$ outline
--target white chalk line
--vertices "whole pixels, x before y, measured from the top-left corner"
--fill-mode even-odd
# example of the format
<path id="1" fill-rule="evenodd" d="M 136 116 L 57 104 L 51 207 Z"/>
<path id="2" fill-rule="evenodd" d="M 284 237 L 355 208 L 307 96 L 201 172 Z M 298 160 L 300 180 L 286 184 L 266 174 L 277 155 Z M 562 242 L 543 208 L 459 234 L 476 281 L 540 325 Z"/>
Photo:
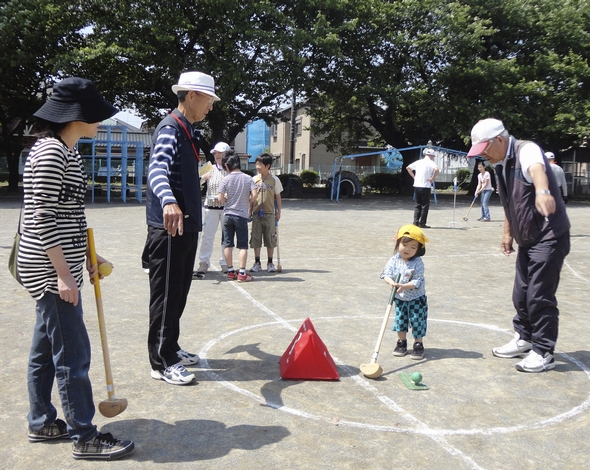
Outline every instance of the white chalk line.
<path id="1" fill-rule="evenodd" d="M 350 426 L 390 432 L 423 434 L 428 435 L 489 435 L 499 433 L 503 434 L 537 429 L 558 423 L 577 415 L 590 408 L 590 394 L 588 399 L 581 404 L 565 412 L 550 418 L 534 423 L 523 425 L 477 429 L 459 429 L 453 430 L 424 428 L 416 430 L 391 426 L 376 425 L 351 421 L 342 420 L 338 422 Z M 339 366 L 343 368 L 354 381 L 373 394 L 382 402 L 394 411 L 410 418 L 410 422 L 421 422 L 400 407 L 388 397 L 380 395 L 377 389 L 346 366 L 340 361 L 333 357 Z M 271 407 L 299 415 L 304 415 L 320 421 L 333 422 L 330 418 L 313 415 L 278 404 L 268 403 L 264 398 L 223 381 L 217 374 L 210 369 L 204 371 L 213 375 L 227 386 L 248 396 L 256 397 L 256 400 Z M 222 335 L 208 342 L 199 353 L 204 361 L 203 365 L 207 368 L 209 363 L 206 363 L 207 351 L 216 344 L 226 338 L 249 330 L 282 325 L 287 321 L 283 320 L 279 321 L 267 322 L 240 328 Z M 487 329 L 511 334 L 510 330 L 487 324 L 429 318 L 433 322 L 450 323 Z M 581 369 L 590 381 L 590 368 L 583 363 L 565 353 L 555 351 Z M 316 321 L 367 319 L 365 315 L 351 316 L 317 317 Z M 304 319 L 296 319 L 286 323 L 301 323 Z"/>
<path id="2" fill-rule="evenodd" d="M 356 383 L 371 393 L 380 401 L 393 411 L 398 413 L 407 421 L 417 427 L 413 429 L 369 424 L 339 419 L 338 423 L 346 426 L 388 432 L 421 434 L 429 437 L 451 455 L 460 457 L 473 468 L 482 469 L 473 459 L 448 443 L 442 436 L 506 434 L 516 432 L 528 431 L 558 424 L 579 414 L 590 408 L 590 394 L 584 402 L 568 411 L 553 417 L 531 424 L 508 427 L 499 427 L 483 429 L 459 429 L 455 430 L 431 429 L 424 423 L 400 407 L 390 398 L 379 394 L 378 390 L 352 371 L 349 367 L 333 356 L 334 360 Z M 224 334 L 209 342 L 199 353 L 203 360 L 204 372 L 212 377 L 219 383 L 266 406 L 304 418 L 334 424 L 333 419 L 312 414 L 280 404 L 270 402 L 262 397 L 221 379 L 219 375 L 208 368 L 207 351 L 218 342 L 229 336 L 253 329 L 275 325 L 279 324 L 291 331 L 298 331 L 290 322 L 302 323 L 302 319 L 287 321 L 255 299 L 239 285 L 232 283 L 232 285 L 257 307 L 276 320 L 275 321 L 241 328 Z M 433 321 L 477 327 L 510 334 L 509 330 L 493 325 L 429 318 Z M 576 365 L 590 378 L 590 369 L 583 363 L 564 353 L 555 352 Z M 332 317 L 320 317 L 315 320 L 326 320 L 364 318 L 364 316 L 336 316 Z M 587 280 L 577 274 L 569 264 L 565 263 L 575 276 L 587 282 Z M 471 255 L 453 255 L 453 257 L 472 256 Z M 499 256 L 496 254 L 489 254 L 486 256 Z"/>

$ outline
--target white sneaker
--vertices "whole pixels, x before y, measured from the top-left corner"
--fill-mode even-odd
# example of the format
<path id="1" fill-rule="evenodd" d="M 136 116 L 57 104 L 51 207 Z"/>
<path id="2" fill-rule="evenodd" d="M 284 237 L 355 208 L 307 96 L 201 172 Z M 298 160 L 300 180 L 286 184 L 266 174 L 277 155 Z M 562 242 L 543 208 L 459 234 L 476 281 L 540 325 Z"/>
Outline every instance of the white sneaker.
<path id="1" fill-rule="evenodd" d="M 274 264 L 272 263 L 268 263 L 267 268 L 267 272 L 276 272 L 277 270 Z"/>
<path id="2" fill-rule="evenodd" d="M 163 380 L 171 384 L 178 385 L 187 385 L 191 383 L 195 379 L 195 375 L 186 370 L 182 364 L 179 363 L 169 367 L 162 371 L 152 370 L 151 373 L 151 378 L 158 380 Z"/>
<path id="3" fill-rule="evenodd" d="M 205 262 L 200 262 L 199 267 L 197 270 L 197 273 L 200 274 L 206 274 L 208 270 L 208 264 Z"/>
<path id="4" fill-rule="evenodd" d="M 261 271 L 262 268 L 260 263 L 254 263 L 254 264 L 250 270 L 250 272 L 257 272 Z"/>
<path id="5" fill-rule="evenodd" d="M 521 361 L 516 364 L 515 366 L 518 371 L 529 372 L 533 373 L 551 370 L 555 368 L 554 358 L 553 355 L 548 352 L 543 356 L 532 350 L 531 350 L 529 354 Z"/>
<path id="6" fill-rule="evenodd" d="M 190 366 L 195 365 L 199 362 L 200 358 L 197 354 L 190 353 L 180 349 L 177 353 L 178 356 L 180 360 L 180 364 L 184 366 Z"/>
<path id="7" fill-rule="evenodd" d="M 221 264 L 220 266 L 223 273 L 227 273 L 228 272 L 228 268 L 227 264 Z"/>
<path id="8" fill-rule="evenodd" d="M 522 340 L 521 341 L 519 333 L 515 333 L 514 338 L 508 343 L 500 347 L 495 348 L 494 347 L 492 351 L 495 356 L 503 358 L 507 358 L 524 357 L 531 351 L 532 347 L 532 343 L 528 341 Z"/>

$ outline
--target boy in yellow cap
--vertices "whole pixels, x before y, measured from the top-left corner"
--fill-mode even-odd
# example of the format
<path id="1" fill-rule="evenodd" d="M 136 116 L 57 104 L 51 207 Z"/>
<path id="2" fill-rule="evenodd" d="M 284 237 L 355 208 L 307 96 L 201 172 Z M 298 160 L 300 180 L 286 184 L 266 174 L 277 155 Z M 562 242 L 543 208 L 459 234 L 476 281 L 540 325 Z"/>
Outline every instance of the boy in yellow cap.
<path id="1" fill-rule="evenodd" d="M 414 343 L 411 355 L 412 359 L 421 360 L 424 356 L 423 339 L 426 333 L 427 327 L 428 306 L 425 290 L 424 265 L 421 258 L 425 253 L 425 244 L 428 240 L 421 229 L 414 225 L 405 225 L 398 230 L 396 238 L 395 253 L 385 267 L 380 277 L 393 288 L 397 287 L 395 298 L 396 315 L 393 329 L 398 335 L 398 340 L 393 355 L 401 357 L 407 355 L 407 339 L 408 327 L 411 326 Z M 399 282 L 393 281 L 399 273 Z"/>

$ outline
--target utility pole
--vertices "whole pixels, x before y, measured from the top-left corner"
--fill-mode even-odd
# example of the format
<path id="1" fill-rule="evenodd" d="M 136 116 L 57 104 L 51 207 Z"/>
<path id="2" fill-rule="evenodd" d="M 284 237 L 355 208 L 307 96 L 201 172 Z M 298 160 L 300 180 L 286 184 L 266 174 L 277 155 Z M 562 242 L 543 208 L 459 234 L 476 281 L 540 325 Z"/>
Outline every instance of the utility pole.
<path id="1" fill-rule="evenodd" d="M 296 94 L 293 88 L 292 93 L 291 123 L 290 146 L 289 160 L 288 173 L 293 173 L 295 150 L 296 128 Z"/>

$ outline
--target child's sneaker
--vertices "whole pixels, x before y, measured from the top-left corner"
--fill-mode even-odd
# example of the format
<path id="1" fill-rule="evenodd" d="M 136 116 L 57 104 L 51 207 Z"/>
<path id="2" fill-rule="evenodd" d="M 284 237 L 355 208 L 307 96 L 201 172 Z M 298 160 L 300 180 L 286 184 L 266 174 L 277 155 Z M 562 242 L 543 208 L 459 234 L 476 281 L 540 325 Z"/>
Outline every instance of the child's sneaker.
<path id="1" fill-rule="evenodd" d="M 251 274 L 244 273 L 246 274 L 238 274 L 237 278 L 238 282 L 249 282 L 254 280 L 253 276 L 249 275 Z"/>
<path id="2" fill-rule="evenodd" d="M 398 340 L 395 348 L 393 352 L 394 357 L 395 356 L 402 357 L 406 355 L 407 353 L 407 340 Z"/>
<path id="3" fill-rule="evenodd" d="M 424 358 L 424 347 L 422 342 L 415 342 L 413 346 L 413 350 L 411 354 L 411 358 L 416 360 L 420 360 Z"/>
<path id="4" fill-rule="evenodd" d="M 134 442 L 129 440 L 123 441 L 116 439 L 109 433 L 99 433 L 91 440 L 87 442 L 78 442 L 74 443 L 72 452 L 75 459 L 100 459 L 107 460 L 116 459 L 130 453 L 134 448 Z"/>
<path id="5" fill-rule="evenodd" d="M 250 270 L 250 272 L 257 272 L 261 271 L 261 263 L 258 262 L 254 263 L 254 264 Z"/>
<path id="6" fill-rule="evenodd" d="M 33 443 L 36 442 L 50 441 L 58 439 L 68 439 L 69 437 L 66 423 L 62 420 L 58 418 L 50 425 L 44 427 L 37 431 L 29 430 L 28 436 L 29 442 Z"/>
<path id="7" fill-rule="evenodd" d="M 267 272 L 276 272 L 277 270 L 274 264 L 272 263 L 268 263 L 267 268 Z"/>
<path id="8" fill-rule="evenodd" d="M 237 280 L 238 276 L 238 273 L 235 271 L 229 271 L 227 274 L 227 280 L 230 281 Z"/>

